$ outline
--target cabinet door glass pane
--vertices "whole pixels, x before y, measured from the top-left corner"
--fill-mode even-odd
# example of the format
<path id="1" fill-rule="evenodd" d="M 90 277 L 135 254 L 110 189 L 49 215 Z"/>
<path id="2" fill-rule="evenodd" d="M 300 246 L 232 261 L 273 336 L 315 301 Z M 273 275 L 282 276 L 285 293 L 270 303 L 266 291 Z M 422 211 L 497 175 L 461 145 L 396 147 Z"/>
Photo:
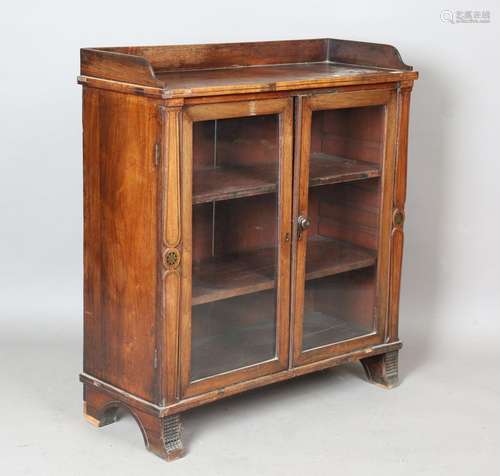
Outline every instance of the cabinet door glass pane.
<path id="1" fill-rule="evenodd" d="M 276 288 L 278 205 L 277 201 L 279 168 L 279 122 L 278 114 L 197 122 L 193 123 L 193 208 L 192 212 L 193 258 L 191 381 L 197 380 L 270 360 L 276 358 Z"/>
<path id="2" fill-rule="evenodd" d="M 383 105 L 357 108 L 320 111 L 313 111 L 311 130 L 311 145 L 309 175 L 308 216 L 312 222 L 307 234 L 306 271 L 302 349 L 307 350 L 370 334 L 375 331 L 376 317 L 376 277 L 381 181 L 380 177 L 384 151 L 384 132 L 385 110 Z"/>

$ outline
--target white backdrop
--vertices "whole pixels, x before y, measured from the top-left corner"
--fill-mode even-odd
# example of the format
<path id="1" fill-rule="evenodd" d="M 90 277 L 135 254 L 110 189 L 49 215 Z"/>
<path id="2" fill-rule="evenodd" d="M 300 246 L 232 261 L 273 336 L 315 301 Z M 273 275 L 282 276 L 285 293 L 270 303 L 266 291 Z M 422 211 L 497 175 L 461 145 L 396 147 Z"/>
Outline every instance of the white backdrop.
<path id="1" fill-rule="evenodd" d="M 104 2 L 90 0 L 78 5 L 73 2 L 13 2 L 4 6 L 0 22 L 2 53 L 0 84 L 0 153 L 0 243 L 0 316 L 20 331 L 29 316 L 38 326 L 78 326 L 81 318 L 82 244 L 81 88 L 75 83 L 79 68 L 79 47 L 90 46 L 218 42 L 330 37 L 395 44 L 408 64 L 412 64 L 421 74 L 414 88 L 411 117 L 404 281 L 401 310 L 403 319 L 409 306 L 418 307 L 421 325 L 445 333 L 454 328 L 472 333 L 500 325 L 499 242 L 500 163 L 496 146 L 500 129 L 500 95 L 498 90 L 500 27 L 495 2 L 467 3 L 453 1 L 411 2 L 390 1 L 366 2 L 329 2 L 310 0 L 306 2 L 173 2 L 136 1 Z M 439 15 L 444 10 L 491 10 L 491 24 L 444 24 Z"/>
<path id="2" fill-rule="evenodd" d="M 408 346 L 424 354 L 445 341 L 465 337 L 475 342 L 484 335 L 497 347 L 500 328 L 500 219 L 500 160 L 498 149 L 500 106 L 499 79 L 500 12 L 495 1 L 456 1 L 408 2 L 381 0 L 374 2 L 283 1 L 221 2 L 213 0 L 176 2 L 142 0 L 66 2 L 32 1 L 3 3 L 0 19 L 1 58 L 0 69 L 0 338 L 7 342 L 17 336 L 31 342 L 45 334 L 57 340 L 67 334 L 80 335 L 82 315 L 82 219 L 81 88 L 76 84 L 80 47 L 95 46 L 221 42 L 330 37 L 395 44 L 406 63 L 413 65 L 421 74 L 413 89 L 409 149 L 409 169 L 405 253 L 401 309 L 402 337 Z M 490 10 L 491 24 L 454 24 L 441 21 L 441 10 Z"/>

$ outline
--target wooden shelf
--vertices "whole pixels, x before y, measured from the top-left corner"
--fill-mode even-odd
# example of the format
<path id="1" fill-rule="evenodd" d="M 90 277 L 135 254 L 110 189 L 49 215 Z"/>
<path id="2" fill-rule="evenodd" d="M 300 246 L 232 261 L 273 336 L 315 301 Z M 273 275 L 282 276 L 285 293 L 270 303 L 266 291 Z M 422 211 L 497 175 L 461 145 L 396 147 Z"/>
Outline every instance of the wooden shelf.
<path id="1" fill-rule="evenodd" d="M 354 245 L 348 242 L 318 236 L 308 239 L 307 253 L 306 258 L 306 280 L 310 280 L 354 270 L 371 266 L 376 263 L 376 253 L 371 250 Z"/>
<path id="2" fill-rule="evenodd" d="M 380 170 L 378 165 L 373 163 L 351 159 L 343 157 L 318 153 L 313 153 L 310 160 L 309 181 L 309 186 L 312 187 L 336 183 L 346 182 L 376 177 L 380 177 Z"/>
<path id="3" fill-rule="evenodd" d="M 193 264 L 193 284 L 192 301 L 193 305 L 197 305 L 274 288 L 275 258 L 273 248 L 266 248 L 254 252 L 205 261 Z M 374 265 L 376 261 L 375 252 L 342 241 L 319 237 L 315 237 L 308 240 L 308 246 L 306 262 L 306 279 L 314 279 Z"/>
<path id="4" fill-rule="evenodd" d="M 276 191 L 276 172 L 272 166 L 264 166 L 262 167 L 220 167 L 209 169 L 202 169 L 194 172 L 193 181 L 193 204 L 197 204 L 216 201 L 260 195 Z"/>
<path id="5" fill-rule="evenodd" d="M 275 167 L 267 165 L 258 167 L 220 167 L 195 171 L 193 179 L 193 204 L 199 204 L 214 201 L 218 201 L 259 195 L 276 192 L 277 173 Z M 313 153 L 310 162 L 310 186 L 312 187 L 329 184 L 353 181 L 380 176 L 380 169 L 376 164 L 319 153 Z"/>

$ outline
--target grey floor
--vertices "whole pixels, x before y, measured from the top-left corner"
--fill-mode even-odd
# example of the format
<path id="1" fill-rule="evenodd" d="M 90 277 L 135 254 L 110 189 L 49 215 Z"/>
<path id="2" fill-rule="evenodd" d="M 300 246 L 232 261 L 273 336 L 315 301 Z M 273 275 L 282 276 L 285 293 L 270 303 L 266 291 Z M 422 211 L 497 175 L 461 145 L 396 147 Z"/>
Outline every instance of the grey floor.
<path id="1" fill-rule="evenodd" d="M 191 411 L 184 418 L 188 454 L 184 459 L 168 464 L 146 451 L 136 422 L 130 416 L 102 429 L 94 429 L 82 418 L 81 387 L 76 378 L 81 366 L 81 343 L 78 326 L 64 330 L 54 328 L 39 332 L 3 334 L 0 359 L 2 386 L 0 394 L 0 475 L 136 475 L 140 474 L 223 475 L 444 475 L 499 474 L 497 462 L 500 448 L 500 381 L 498 367 L 498 342 L 494 335 L 482 339 L 467 335 L 459 336 L 436 332 L 431 340 L 425 332 L 406 332 L 404 349 L 401 354 L 401 386 L 389 391 L 367 384 L 359 365 L 344 366 L 255 391 Z"/>

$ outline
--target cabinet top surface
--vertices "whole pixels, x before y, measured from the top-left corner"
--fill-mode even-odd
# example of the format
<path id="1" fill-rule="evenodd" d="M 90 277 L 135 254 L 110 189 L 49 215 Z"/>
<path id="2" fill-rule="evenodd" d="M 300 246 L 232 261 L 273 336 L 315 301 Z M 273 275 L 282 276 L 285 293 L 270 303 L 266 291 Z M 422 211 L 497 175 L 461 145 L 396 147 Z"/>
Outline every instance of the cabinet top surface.
<path id="1" fill-rule="evenodd" d="M 346 85 L 390 82 L 416 79 L 418 74 L 403 62 L 398 51 L 390 45 L 331 39 L 318 39 L 246 43 L 98 48 L 85 48 L 81 50 L 81 71 L 80 82 L 84 84 L 90 79 L 124 83 L 145 87 L 163 97 L 186 97 L 273 91 L 295 90 Z"/>

